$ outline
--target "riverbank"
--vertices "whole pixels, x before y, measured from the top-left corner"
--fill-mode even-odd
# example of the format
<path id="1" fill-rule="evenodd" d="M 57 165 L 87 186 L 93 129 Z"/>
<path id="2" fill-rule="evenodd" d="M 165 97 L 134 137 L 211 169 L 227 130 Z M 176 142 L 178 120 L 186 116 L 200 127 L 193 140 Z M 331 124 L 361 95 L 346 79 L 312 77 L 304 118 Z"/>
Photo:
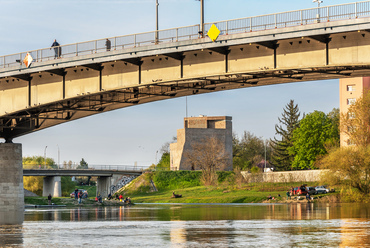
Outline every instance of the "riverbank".
<path id="1" fill-rule="evenodd" d="M 128 204 L 121 202 L 117 200 L 103 200 L 103 202 L 102 203 L 96 202 L 94 198 L 82 199 L 82 203 L 80 205 L 76 199 L 67 197 L 55 197 L 50 201 L 56 206 L 62 206 L 62 205 L 67 207 L 80 206 L 123 206 L 128 205 Z M 41 197 L 37 196 L 39 197 L 25 197 L 25 205 L 32 206 L 49 206 L 48 203 L 47 197 Z"/>

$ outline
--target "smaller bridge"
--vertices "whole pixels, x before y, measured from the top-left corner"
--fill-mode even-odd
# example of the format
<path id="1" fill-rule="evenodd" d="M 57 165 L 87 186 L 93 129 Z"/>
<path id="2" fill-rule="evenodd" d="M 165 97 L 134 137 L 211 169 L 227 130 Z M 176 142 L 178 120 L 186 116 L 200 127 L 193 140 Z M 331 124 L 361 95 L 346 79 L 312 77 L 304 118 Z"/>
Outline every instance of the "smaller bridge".
<path id="1" fill-rule="evenodd" d="M 138 176 L 142 174 L 144 170 L 143 167 L 132 166 L 130 167 L 125 167 L 118 169 L 23 169 L 23 176 L 44 176 L 43 187 L 43 196 L 47 196 L 50 194 L 54 197 L 61 197 L 61 176 L 94 176 L 98 177 L 97 182 L 97 194 L 99 194 L 103 197 L 107 197 L 110 192 L 112 185 L 112 181 L 118 178 L 114 178 L 115 175 L 131 175 Z M 106 166 L 109 168 L 115 166 Z"/>

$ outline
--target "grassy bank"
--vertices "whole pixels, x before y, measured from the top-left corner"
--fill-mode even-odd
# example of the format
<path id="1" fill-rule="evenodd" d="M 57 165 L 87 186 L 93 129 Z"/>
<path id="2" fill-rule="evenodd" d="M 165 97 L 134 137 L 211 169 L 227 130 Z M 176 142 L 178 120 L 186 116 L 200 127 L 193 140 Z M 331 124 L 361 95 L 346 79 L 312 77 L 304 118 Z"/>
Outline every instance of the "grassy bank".
<path id="1" fill-rule="evenodd" d="M 293 186 L 298 186 L 306 182 L 294 183 L 245 183 L 241 185 L 236 185 L 232 172 L 222 172 L 218 174 L 218 185 L 211 187 L 202 186 L 200 179 L 200 172 L 188 171 L 156 171 L 158 172 L 146 173 L 137 179 L 121 193 L 132 198 L 134 202 L 141 203 L 251 203 L 266 202 L 269 195 L 276 199 L 271 202 L 287 202 L 286 194 L 287 191 Z M 182 198 L 171 198 L 173 190 L 177 194 L 182 194 Z M 150 180 L 152 180 L 158 190 L 157 192 L 153 191 Z M 288 202 L 295 201 L 304 200 L 304 196 L 299 199 L 289 200 Z M 324 195 L 318 195 L 315 198 L 316 201 Z M 306 183 L 309 185 L 314 185 L 317 183 Z M 333 198 L 337 199 L 337 195 Z"/>

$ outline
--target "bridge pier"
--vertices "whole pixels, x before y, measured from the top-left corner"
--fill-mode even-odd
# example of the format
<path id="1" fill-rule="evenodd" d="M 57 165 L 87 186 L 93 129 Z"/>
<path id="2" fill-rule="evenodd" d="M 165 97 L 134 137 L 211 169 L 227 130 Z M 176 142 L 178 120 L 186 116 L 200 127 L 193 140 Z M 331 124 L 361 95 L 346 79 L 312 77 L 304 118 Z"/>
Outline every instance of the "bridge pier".
<path id="1" fill-rule="evenodd" d="M 108 195 L 110 192 L 111 180 L 111 176 L 99 176 L 97 180 L 97 195 L 100 194 L 103 198 L 108 197 Z"/>
<path id="2" fill-rule="evenodd" d="M 51 193 L 52 197 L 60 197 L 62 196 L 61 189 L 61 177 L 59 176 L 45 176 L 43 180 L 43 196 L 47 196 Z"/>
<path id="3" fill-rule="evenodd" d="M 22 144 L 6 143 L 0 143 L 0 197 L 0 224 L 22 224 L 24 217 L 24 198 L 23 179 L 22 156 Z"/>

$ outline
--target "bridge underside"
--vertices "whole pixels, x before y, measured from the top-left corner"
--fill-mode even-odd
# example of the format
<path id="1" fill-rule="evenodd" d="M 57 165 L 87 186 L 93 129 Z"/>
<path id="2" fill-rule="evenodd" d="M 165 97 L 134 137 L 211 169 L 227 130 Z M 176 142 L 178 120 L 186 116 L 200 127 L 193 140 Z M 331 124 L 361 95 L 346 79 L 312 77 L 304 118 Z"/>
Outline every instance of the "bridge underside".
<path id="1" fill-rule="evenodd" d="M 35 68 L 18 70 L 21 72 L 0 73 L 0 137 L 9 142 L 15 137 L 80 118 L 125 107 L 178 97 L 234 89 L 284 83 L 352 77 L 370 76 L 370 20 L 365 19 L 361 27 L 355 20 L 351 30 L 344 32 L 341 28 L 341 22 L 317 24 L 318 31 L 301 27 L 286 29 L 285 33 L 280 30 L 274 30 L 238 35 L 222 36 L 216 44 L 202 38 L 187 45 L 177 41 L 176 46 L 165 44 L 155 45 L 156 50 L 138 48 L 122 53 L 115 51 L 107 52 L 103 57 L 85 56 L 81 62 L 63 58 L 56 61 L 35 63 Z"/>

